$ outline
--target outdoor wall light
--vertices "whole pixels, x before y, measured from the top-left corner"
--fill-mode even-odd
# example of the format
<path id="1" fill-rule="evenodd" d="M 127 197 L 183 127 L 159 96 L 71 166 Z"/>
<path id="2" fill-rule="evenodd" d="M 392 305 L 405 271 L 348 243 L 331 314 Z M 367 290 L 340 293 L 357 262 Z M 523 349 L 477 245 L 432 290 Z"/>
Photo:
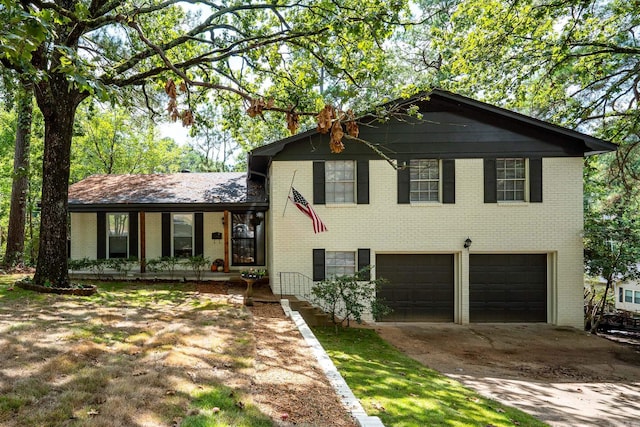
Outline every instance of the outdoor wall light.
<path id="1" fill-rule="evenodd" d="M 472 242 L 472 240 L 468 237 L 464 242 L 464 248 L 467 249 L 471 246 Z"/>

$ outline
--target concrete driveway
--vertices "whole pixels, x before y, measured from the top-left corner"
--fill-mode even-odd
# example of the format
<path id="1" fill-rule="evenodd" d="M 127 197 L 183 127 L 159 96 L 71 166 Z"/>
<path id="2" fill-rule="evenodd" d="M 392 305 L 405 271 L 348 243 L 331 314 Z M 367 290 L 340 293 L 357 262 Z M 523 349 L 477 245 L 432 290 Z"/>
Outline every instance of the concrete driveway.
<path id="1" fill-rule="evenodd" d="M 553 426 L 640 426 L 640 348 L 619 343 L 572 328 L 557 327 L 545 324 L 484 324 L 464 325 L 428 323 L 377 323 L 375 328 L 383 338 L 425 365 L 456 379 L 486 396 L 522 410 Z"/>

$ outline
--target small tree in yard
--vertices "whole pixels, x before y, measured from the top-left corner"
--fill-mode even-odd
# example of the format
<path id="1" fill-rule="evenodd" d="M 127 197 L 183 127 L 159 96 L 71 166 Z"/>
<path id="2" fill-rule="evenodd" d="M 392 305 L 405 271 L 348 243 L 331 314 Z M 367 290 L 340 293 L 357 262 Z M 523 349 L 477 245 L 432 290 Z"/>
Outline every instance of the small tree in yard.
<path id="1" fill-rule="evenodd" d="M 331 321 L 337 326 L 346 323 L 346 327 L 350 326 L 350 322 L 353 318 L 357 323 L 361 323 L 363 315 L 368 309 L 376 320 L 392 311 L 378 295 L 378 291 L 386 281 L 382 279 L 370 280 L 370 267 L 366 267 L 353 275 L 338 276 L 317 283 L 312 290 L 313 299 L 323 310 L 331 315 Z"/>
<path id="2" fill-rule="evenodd" d="M 613 287 L 616 281 L 623 281 L 639 277 L 640 247 L 640 222 L 636 221 L 637 205 L 632 197 L 615 194 L 595 206 L 591 206 L 586 210 L 585 221 L 585 265 L 587 273 L 593 277 L 603 277 L 606 281 L 605 291 L 600 299 L 592 298 L 585 314 L 585 326 L 590 327 L 591 332 L 595 333 L 603 317 L 608 293 Z"/>

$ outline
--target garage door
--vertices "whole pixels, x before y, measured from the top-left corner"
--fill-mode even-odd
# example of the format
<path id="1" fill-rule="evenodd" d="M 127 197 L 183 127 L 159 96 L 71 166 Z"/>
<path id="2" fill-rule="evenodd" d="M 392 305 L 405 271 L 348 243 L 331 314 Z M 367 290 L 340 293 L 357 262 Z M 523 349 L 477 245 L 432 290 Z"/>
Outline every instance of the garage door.
<path id="1" fill-rule="evenodd" d="M 452 322 L 454 318 L 454 271 L 453 266 L 454 260 L 452 254 L 410 254 L 382 254 L 376 256 L 376 277 L 381 277 L 388 280 L 390 284 L 383 286 L 380 293 L 387 305 L 394 309 L 392 313 L 384 318 L 385 321 L 405 321 Z"/>
<path id="2" fill-rule="evenodd" d="M 471 322 L 547 322 L 547 254 L 470 254 L 470 293 L 469 297 Z"/>

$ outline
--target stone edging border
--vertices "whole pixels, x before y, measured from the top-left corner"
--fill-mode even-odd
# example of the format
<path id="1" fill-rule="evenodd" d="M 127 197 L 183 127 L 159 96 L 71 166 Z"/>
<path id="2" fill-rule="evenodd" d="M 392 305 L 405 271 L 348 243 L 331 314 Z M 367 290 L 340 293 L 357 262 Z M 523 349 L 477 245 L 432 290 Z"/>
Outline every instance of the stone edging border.
<path id="1" fill-rule="evenodd" d="M 325 375 L 347 409 L 360 427 L 384 427 L 384 425 L 378 417 L 367 415 L 364 409 L 347 384 L 317 339 L 300 314 L 296 311 L 291 310 L 288 300 L 284 299 L 280 301 L 285 314 L 292 319 L 306 342 L 310 347 Z"/>

